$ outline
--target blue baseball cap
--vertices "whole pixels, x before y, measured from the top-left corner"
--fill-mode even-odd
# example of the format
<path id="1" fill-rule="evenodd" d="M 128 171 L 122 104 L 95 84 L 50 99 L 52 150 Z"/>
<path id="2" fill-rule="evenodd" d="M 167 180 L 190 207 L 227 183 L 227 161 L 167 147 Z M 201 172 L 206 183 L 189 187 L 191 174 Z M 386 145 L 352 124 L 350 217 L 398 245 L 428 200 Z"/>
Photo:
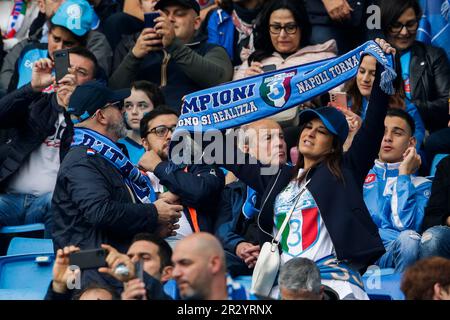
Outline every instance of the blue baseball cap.
<path id="1" fill-rule="evenodd" d="M 88 33 L 91 29 L 94 17 L 94 11 L 90 5 L 87 0 L 65 0 L 60 6 L 56 12 L 51 19 L 52 24 L 59 26 L 65 27 L 73 33 L 78 36 L 83 36 Z"/>
<path id="2" fill-rule="evenodd" d="M 97 110 L 103 108 L 109 103 L 122 102 L 123 100 L 131 95 L 130 89 L 125 89 L 114 91 L 105 86 L 102 82 L 93 80 L 76 87 L 70 98 L 68 108 L 67 110 L 69 114 L 76 116 L 79 119 L 75 122 L 81 122 L 94 115 Z"/>
<path id="3" fill-rule="evenodd" d="M 325 127 L 333 134 L 337 136 L 342 145 L 344 144 L 347 138 L 349 130 L 348 124 L 346 119 L 343 113 L 337 109 L 333 107 L 323 107 L 315 109 L 307 109 L 302 111 L 299 116 L 299 126 L 306 123 L 313 119 L 318 118 L 322 121 Z"/>

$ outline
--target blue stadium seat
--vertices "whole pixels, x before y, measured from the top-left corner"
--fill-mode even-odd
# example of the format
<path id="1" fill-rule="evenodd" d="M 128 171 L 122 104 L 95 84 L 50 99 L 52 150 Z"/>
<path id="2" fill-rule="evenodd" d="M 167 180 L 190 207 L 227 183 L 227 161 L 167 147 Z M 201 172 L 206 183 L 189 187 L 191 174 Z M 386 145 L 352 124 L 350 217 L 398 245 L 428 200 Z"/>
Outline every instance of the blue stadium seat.
<path id="1" fill-rule="evenodd" d="M 430 176 L 434 176 L 435 174 L 438 163 L 444 158 L 448 156 L 450 154 L 437 154 L 433 159 L 431 166 L 430 172 Z"/>
<path id="2" fill-rule="evenodd" d="M 50 239 L 44 239 L 28 238 L 16 237 L 11 240 L 8 248 L 7 255 L 30 254 L 54 254 L 53 241 Z"/>
<path id="3" fill-rule="evenodd" d="M 165 293 L 175 300 L 179 300 L 180 298 L 178 288 L 175 280 L 173 279 L 171 279 L 164 284 L 163 288 Z"/>
<path id="4" fill-rule="evenodd" d="M 40 231 L 44 231 L 46 229 L 45 228 L 44 224 L 40 223 L 35 223 L 37 224 L 30 224 L 14 226 L 8 226 L 0 227 L 0 234 L 25 233 L 30 232 Z"/>
<path id="5" fill-rule="evenodd" d="M 362 278 L 364 283 L 365 289 L 368 295 L 371 300 L 404 300 L 405 298 L 403 293 L 400 288 L 402 273 L 394 273 L 394 269 L 389 268 L 385 269 L 373 268 L 375 269 L 370 269 L 364 274 Z"/>
<path id="6" fill-rule="evenodd" d="M 0 257 L 0 299 L 44 299 L 48 287 L 52 278 L 52 269 L 54 258 L 54 254 L 41 255 L 43 254 L 25 254 L 21 255 L 17 255 Z M 26 290 L 27 294 L 22 295 Z"/>

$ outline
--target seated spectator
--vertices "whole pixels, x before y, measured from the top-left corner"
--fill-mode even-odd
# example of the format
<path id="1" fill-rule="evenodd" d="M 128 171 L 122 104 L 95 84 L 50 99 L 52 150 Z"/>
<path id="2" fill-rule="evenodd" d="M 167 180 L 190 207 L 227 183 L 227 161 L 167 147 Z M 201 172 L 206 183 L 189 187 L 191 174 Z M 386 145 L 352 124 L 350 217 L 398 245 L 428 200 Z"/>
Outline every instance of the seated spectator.
<path id="1" fill-rule="evenodd" d="M 433 257 L 428 259 L 420 260 L 406 270 L 402 278 L 401 289 L 405 295 L 406 300 L 450 300 L 450 260 L 439 257 Z"/>
<path id="2" fill-rule="evenodd" d="M 143 116 L 158 106 L 164 104 L 164 98 L 159 88 L 154 84 L 147 81 L 137 81 L 131 84 L 131 95 L 124 100 L 124 105 L 125 111 L 124 116 L 124 120 L 129 130 L 126 137 L 117 141 L 125 145 L 130 159 L 133 164 L 137 165 L 140 158 L 144 153 L 145 149 L 142 145 L 140 133 L 140 122 Z"/>
<path id="3" fill-rule="evenodd" d="M 376 65 L 376 60 L 374 57 L 367 55 L 362 60 L 356 77 L 347 83 L 345 91 L 347 91 L 350 97 L 348 104 L 352 111 L 358 115 L 364 120 L 375 75 Z M 405 95 L 403 87 L 403 82 L 399 76 L 394 83 L 396 93 L 390 97 L 390 107 L 395 108 L 399 108 L 407 111 L 414 120 L 415 127 L 416 149 L 420 149 L 425 136 L 425 127 L 420 114 L 417 108 Z"/>
<path id="4" fill-rule="evenodd" d="M 31 78 L 31 63 L 41 58 L 48 58 L 53 59 L 53 52 L 60 49 L 81 46 L 88 48 L 96 57 L 101 70 L 105 73 L 104 78 L 109 74 L 112 57 L 112 53 L 110 48 L 104 35 L 97 31 L 91 31 L 91 24 L 93 17 L 93 11 L 86 0 L 65 0 L 62 6 L 63 1 L 55 0 L 42 0 L 43 10 L 45 10 L 45 18 L 42 22 L 43 26 L 38 27 L 36 30 L 30 30 L 30 36 L 26 39 L 20 42 L 6 55 L 4 63 L 0 72 L 0 94 L 11 91 L 29 82 Z M 78 10 L 84 14 L 80 16 L 80 19 L 72 20 L 67 15 L 67 8 L 72 5 L 79 8 Z M 44 27 L 47 31 L 42 39 L 42 35 Z"/>
<path id="5" fill-rule="evenodd" d="M 233 71 L 231 62 L 224 48 L 212 44 L 208 44 L 206 36 L 195 33 L 200 28 L 199 5 L 195 0 L 160 0 L 156 5 L 156 9 L 161 11 L 161 16 L 155 19 L 156 25 L 154 29 L 150 28 L 145 28 L 138 37 L 125 38 L 116 50 L 114 68 L 115 70 L 109 81 L 112 88 L 128 88 L 131 82 L 137 80 L 148 80 L 159 85 L 165 97 L 166 103 L 176 111 L 180 110 L 182 97 L 187 94 L 231 80 Z"/>
<path id="6" fill-rule="evenodd" d="M 172 247 L 179 240 L 195 232 L 204 231 L 213 233 L 214 229 L 214 224 L 216 217 L 216 208 L 224 182 L 223 172 L 215 166 L 202 164 L 184 165 L 177 166 L 168 159 L 169 151 L 169 144 L 178 121 L 178 113 L 171 108 L 160 106 L 144 116 L 141 122 L 141 135 L 143 145 L 147 151 L 141 158 L 139 163 L 140 167 L 146 170 L 148 174 L 156 192 L 160 193 L 159 198 L 171 203 L 184 205 L 179 224 L 180 228 L 176 231 L 176 235 L 166 239 Z"/>
<path id="7" fill-rule="evenodd" d="M 265 0 L 242 0 L 238 1 L 226 0 L 221 0 L 218 4 L 218 8 L 210 11 L 205 18 L 202 25 L 202 32 L 208 35 L 208 42 L 220 45 L 225 48 L 234 65 L 238 65 L 247 60 L 249 56 L 254 50 L 253 28 L 257 16 L 261 10 Z"/>
<path id="8" fill-rule="evenodd" d="M 280 294 L 282 300 L 338 300 L 338 295 L 330 287 L 325 292 L 325 287 L 321 283 L 321 278 L 319 269 L 313 261 L 305 258 L 296 257 L 290 260 L 281 267 L 278 282 L 279 282 Z"/>
<path id="9" fill-rule="evenodd" d="M 180 293 L 181 298 L 185 300 L 248 300 L 246 289 L 226 275 L 226 267 L 224 251 L 218 240 L 211 234 L 200 232 L 189 236 L 181 240 L 176 245 L 172 257 L 174 268 L 172 274 L 177 283 Z"/>
<path id="10" fill-rule="evenodd" d="M 379 153 L 379 159 L 375 161 L 375 165 L 369 172 L 366 178 L 363 189 L 365 202 L 373 220 L 379 229 L 379 233 L 387 252 L 375 263 L 383 268 L 395 268 L 395 272 L 401 272 L 409 265 L 417 261 L 420 239 L 419 234 L 423 219 L 426 204 L 430 196 L 431 181 L 422 177 L 415 176 L 415 173 L 420 166 L 421 160 L 415 149 L 416 140 L 413 135 L 415 129 L 413 120 L 405 111 L 397 109 L 390 109 L 384 121 L 385 131 Z"/>
<path id="11" fill-rule="evenodd" d="M 419 251 L 419 259 L 433 256 L 439 256 L 450 259 L 450 178 L 450 157 L 448 156 L 440 161 L 438 165 L 431 189 L 431 195 L 425 210 L 425 215 L 422 227 L 423 232 Z"/>
<path id="12" fill-rule="evenodd" d="M 311 39 L 311 44 L 319 44 L 327 41 L 333 39 L 337 42 L 338 54 L 341 55 L 360 45 L 365 39 L 367 30 L 366 25 L 366 11 L 371 1 L 367 0 L 306 0 L 305 5 L 312 28 Z"/>
<path id="13" fill-rule="evenodd" d="M 46 227 L 46 237 L 50 236 L 52 221 L 50 206 L 53 191 L 55 186 L 57 173 L 61 162 L 68 150 L 72 137 L 72 125 L 66 111 L 70 96 L 75 87 L 93 79 L 98 66 L 94 55 L 84 48 L 72 48 L 69 54 L 71 73 L 60 80 L 55 93 L 45 94 L 40 91 L 54 83 L 55 79 L 52 75 L 53 63 L 48 57 L 34 62 L 31 83 L 7 95 L 0 100 L 0 128 L 7 129 L 6 136 L 7 143 L 0 145 L 0 171 L 2 172 L 0 180 L 0 225 L 18 225 L 32 223 L 44 222 Z"/>
<path id="14" fill-rule="evenodd" d="M 157 200 L 149 180 L 132 164 L 115 143 L 119 139 L 125 136 L 126 132 L 122 111 L 122 100 L 130 95 L 130 90 L 115 92 L 93 81 L 76 88 L 70 99 L 68 111 L 75 123 L 74 133 L 71 148 L 62 163 L 57 178 L 52 204 L 54 222 L 53 239 L 56 248 L 61 248 L 70 244 L 85 249 L 99 248 L 102 243 L 107 243 L 123 252 L 127 250 L 134 235 L 141 232 L 157 232 L 162 236 L 170 235 L 180 216 L 181 206 L 168 204 L 163 199 Z"/>
<path id="15" fill-rule="evenodd" d="M 447 127 L 449 119 L 448 100 L 450 85 L 450 64 L 444 51 L 440 48 L 424 44 L 415 40 L 420 19 L 422 15 L 422 11 L 417 0 L 381 0 L 381 27 L 388 40 L 397 50 L 400 56 L 402 75 L 406 97 L 416 106 L 419 112 L 427 130 L 431 132 Z"/>
<path id="16" fill-rule="evenodd" d="M 255 50 L 249 57 L 247 61 L 244 61 L 234 75 L 234 80 L 252 76 L 264 73 L 266 66 L 278 69 L 300 65 L 336 56 L 336 43 L 333 39 L 320 45 L 309 46 L 310 28 L 305 9 L 302 2 L 291 0 L 272 0 L 264 6 L 264 7 L 255 26 L 255 41 L 254 39 Z M 298 125 L 298 114 L 299 108 L 292 108 L 271 117 L 283 126 L 294 126 Z"/>
<path id="17" fill-rule="evenodd" d="M 448 121 L 448 127 L 437 131 L 429 135 L 425 142 L 425 150 L 429 158 L 433 159 L 435 155 L 440 153 L 443 154 L 450 154 L 450 120 Z M 449 100 L 449 114 L 450 112 L 450 98 Z"/>
<path id="18" fill-rule="evenodd" d="M 136 294 L 130 292 L 128 284 L 138 281 L 142 286 L 144 299 L 165 300 L 170 299 L 163 291 L 162 284 L 144 271 L 142 281 L 136 278 L 136 267 L 126 255 L 118 253 L 113 247 L 106 245 L 101 246 L 108 251 L 106 261 L 108 266 L 100 268 L 98 270 L 82 270 L 75 266 L 70 266 L 70 254 L 80 251 L 79 247 L 73 246 L 69 246 L 57 250 L 56 258 L 53 268 L 53 277 L 46 294 L 45 300 L 116 300 L 121 296 L 127 300 L 131 298 L 136 298 Z M 115 271 L 118 265 L 122 265 L 128 268 L 128 274 L 124 275 L 118 275 Z M 97 272 L 103 272 L 104 276 Z"/>
<path id="19" fill-rule="evenodd" d="M 220 240 L 224 248 L 228 271 L 232 277 L 243 275 L 251 275 L 261 248 L 258 243 L 257 218 L 259 212 L 260 200 L 260 195 L 240 180 L 226 186 L 221 196 L 221 200 L 218 206 L 216 235 Z M 276 121 L 268 119 L 263 119 L 241 127 L 243 134 L 242 141 L 240 147 L 244 153 L 248 153 L 264 164 L 273 166 L 286 163 L 287 155 L 286 144 L 284 140 L 284 136 L 280 126 Z"/>

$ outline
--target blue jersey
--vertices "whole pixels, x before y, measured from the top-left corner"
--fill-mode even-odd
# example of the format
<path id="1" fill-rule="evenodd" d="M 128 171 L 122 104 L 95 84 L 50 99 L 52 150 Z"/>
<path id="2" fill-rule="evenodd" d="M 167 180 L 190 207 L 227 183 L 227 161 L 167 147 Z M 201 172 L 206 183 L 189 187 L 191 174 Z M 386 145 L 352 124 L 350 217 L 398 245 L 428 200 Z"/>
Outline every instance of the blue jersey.
<path id="1" fill-rule="evenodd" d="M 374 166 L 369 172 L 366 178 L 363 189 L 364 200 L 373 220 L 377 226 L 385 247 L 392 241 L 396 239 L 401 231 L 410 230 L 419 231 L 423 220 L 425 207 L 431 193 L 431 186 L 432 182 L 428 179 L 411 175 L 399 175 L 399 169 L 400 163 L 386 163 L 376 160 Z"/>
<path id="2" fill-rule="evenodd" d="M 126 137 L 122 139 L 117 140 L 119 141 L 118 142 L 124 144 L 128 152 L 129 156 L 129 158 L 134 165 L 137 165 L 140 159 L 145 152 L 145 148 L 141 145 L 137 143 L 129 137 Z"/>
<path id="3" fill-rule="evenodd" d="M 40 59 L 44 58 L 48 58 L 47 44 L 43 45 L 33 43 L 26 46 L 22 51 L 17 61 L 18 79 L 17 89 L 31 82 L 32 75 L 32 71 L 33 63 Z"/>

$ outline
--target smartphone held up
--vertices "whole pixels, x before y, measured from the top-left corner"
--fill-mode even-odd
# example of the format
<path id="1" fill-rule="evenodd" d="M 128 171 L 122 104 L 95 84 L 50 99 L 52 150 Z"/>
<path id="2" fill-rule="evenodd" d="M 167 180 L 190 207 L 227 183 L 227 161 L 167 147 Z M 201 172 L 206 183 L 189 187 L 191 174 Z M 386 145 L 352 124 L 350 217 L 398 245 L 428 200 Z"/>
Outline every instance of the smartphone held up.
<path id="1" fill-rule="evenodd" d="M 53 53 L 55 69 L 55 79 L 57 83 L 67 74 L 69 73 L 70 64 L 69 51 L 66 49 L 61 49 L 63 50 L 58 50 Z"/>

